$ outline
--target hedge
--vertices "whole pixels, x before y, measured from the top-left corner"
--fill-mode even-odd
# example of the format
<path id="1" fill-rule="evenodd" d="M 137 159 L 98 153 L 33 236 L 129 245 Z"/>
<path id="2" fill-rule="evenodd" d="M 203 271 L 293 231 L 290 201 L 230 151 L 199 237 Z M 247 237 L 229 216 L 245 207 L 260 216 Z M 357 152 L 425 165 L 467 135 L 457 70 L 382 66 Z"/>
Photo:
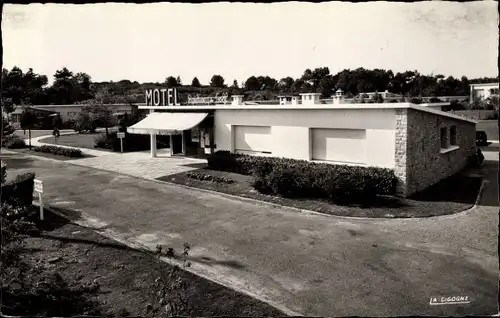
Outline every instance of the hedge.
<path id="1" fill-rule="evenodd" d="M 18 175 L 14 180 L 1 185 L 1 203 L 17 208 L 26 208 L 31 206 L 33 199 L 34 183 L 35 173 L 24 173 L 26 174 Z"/>
<path id="2" fill-rule="evenodd" d="M 34 151 L 39 152 L 47 153 L 51 153 L 57 155 L 75 158 L 83 157 L 83 153 L 80 149 L 72 148 L 67 148 L 55 146 L 43 145 L 42 146 L 34 148 Z"/>
<path id="3" fill-rule="evenodd" d="M 227 151 L 219 151 L 208 158 L 209 169 L 238 173 L 246 175 L 253 175 L 253 185 L 255 189 L 262 193 L 268 194 L 281 195 L 285 197 L 324 198 L 338 202 L 345 201 L 368 201 L 378 195 L 395 195 L 397 179 L 392 169 L 315 163 L 307 161 L 272 157 L 262 157 L 238 154 L 233 154 Z"/>
<path id="4" fill-rule="evenodd" d="M 126 133 L 123 142 L 123 147 L 124 152 L 135 151 L 142 151 L 150 149 L 150 136 L 141 134 L 134 134 Z M 117 136 L 116 132 L 108 133 L 108 137 L 104 134 L 97 136 L 94 140 L 94 147 L 97 148 L 109 149 L 117 152 L 121 151 L 121 147 L 120 140 Z M 170 137 L 165 135 L 157 135 L 158 149 L 168 147 Z"/>

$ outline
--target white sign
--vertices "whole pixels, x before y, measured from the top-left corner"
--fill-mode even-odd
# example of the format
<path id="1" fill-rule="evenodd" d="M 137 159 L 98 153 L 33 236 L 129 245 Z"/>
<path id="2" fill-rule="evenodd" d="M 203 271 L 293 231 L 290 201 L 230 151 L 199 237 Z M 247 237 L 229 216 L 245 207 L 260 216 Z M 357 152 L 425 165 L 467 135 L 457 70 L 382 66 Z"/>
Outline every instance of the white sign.
<path id="1" fill-rule="evenodd" d="M 160 106 L 179 105 L 177 101 L 177 92 L 175 88 L 171 88 L 167 89 L 150 89 L 145 92 L 146 102 L 146 106 Z"/>
<path id="2" fill-rule="evenodd" d="M 35 192 L 42 193 L 43 193 L 43 182 L 40 180 L 34 179 L 34 188 Z"/>
<path id="3" fill-rule="evenodd" d="M 117 137 L 121 139 L 124 138 L 125 138 L 125 133 L 123 132 L 118 132 L 117 135 Z"/>
<path id="4" fill-rule="evenodd" d="M 44 220 L 43 201 L 43 182 L 40 180 L 34 179 L 34 191 L 38 193 L 40 209 L 40 219 L 43 220 Z"/>
<path id="5" fill-rule="evenodd" d="M 228 94 L 226 91 L 226 93 L 219 95 L 218 93 L 214 96 L 201 97 L 200 95 L 193 96 L 189 95 L 188 94 L 188 98 L 187 103 L 191 105 L 198 104 L 225 104 L 228 98 Z"/>

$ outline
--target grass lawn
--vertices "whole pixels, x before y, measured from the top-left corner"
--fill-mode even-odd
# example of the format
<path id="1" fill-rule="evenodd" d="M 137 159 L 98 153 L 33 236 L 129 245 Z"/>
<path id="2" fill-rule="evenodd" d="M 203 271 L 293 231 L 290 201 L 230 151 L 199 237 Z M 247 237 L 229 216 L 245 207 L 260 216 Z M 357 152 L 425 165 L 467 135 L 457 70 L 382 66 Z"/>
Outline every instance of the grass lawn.
<path id="1" fill-rule="evenodd" d="M 53 130 L 32 130 L 31 133 L 31 138 L 34 138 L 42 136 L 52 135 Z M 23 139 L 28 139 L 29 137 L 29 133 L 27 129 L 25 135 L 23 130 L 15 130 L 13 134 Z M 74 130 L 62 130 L 59 132 L 63 133 L 67 132 L 71 132 Z"/>
<path id="2" fill-rule="evenodd" d="M 417 217 L 424 217 L 451 214 L 463 211 L 473 206 L 477 197 L 482 180 L 480 176 L 468 176 L 461 174 L 439 183 L 413 197 L 406 199 L 391 197 L 380 197 L 371 207 L 349 206 L 342 206 L 320 199 L 291 199 L 261 194 L 251 186 L 252 177 L 238 174 L 211 170 L 207 168 L 202 168 L 191 172 L 229 178 L 236 182 L 230 184 L 201 180 L 196 180 L 188 177 L 187 172 L 161 177 L 158 180 L 181 184 L 197 188 L 205 189 L 243 197 L 251 198 L 287 206 L 310 210 L 332 215 L 356 217 L 396 217 L 400 218 Z"/>
<path id="3" fill-rule="evenodd" d="M 103 133 L 80 133 L 82 134 L 62 135 L 57 139 L 57 143 L 54 139 L 54 137 L 50 137 L 46 138 L 40 140 L 41 143 L 45 143 L 50 144 L 81 148 L 94 149 L 94 139 Z M 105 151 L 112 152 L 111 150 L 98 148 L 101 151 Z"/>
<path id="4" fill-rule="evenodd" d="M 63 161 L 71 160 L 75 160 L 79 159 L 95 157 L 87 154 L 83 154 L 83 157 L 76 158 L 58 155 L 50 153 L 38 152 L 37 152 L 33 150 L 29 150 L 29 148 L 23 148 L 21 149 L 7 149 L 10 151 L 21 153 L 25 154 L 38 156 L 48 158 L 55 159 Z"/>
<path id="5" fill-rule="evenodd" d="M 25 239 L 26 245 L 21 255 L 22 259 L 33 268 L 27 275 L 29 285 L 34 285 L 53 274 L 59 274 L 70 287 L 91 286 L 92 293 L 86 295 L 87 299 L 95 302 L 93 308 L 80 308 L 72 315 L 83 315 L 91 313 L 103 316 L 165 317 L 159 310 L 164 310 L 164 306 L 160 306 L 155 280 L 163 275 L 173 274 L 172 281 L 179 280 L 185 283 L 185 287 L 173 287 L 169 295 L 180 295 L 188 301 L 184 308 L 169 315 L 184 316 L 254 316 L 285 316 L 282 312 L 266 304 L 185 271 L 181 268 L 174 272 L 170 272 L 174 267 L 157 259 L 152 252 L 134 250 L 98 234 L 89 229 L 70 223 L 66 219 L 47 211 L 44 221 L 37 221 L 37 228 L 41 230 L 40 234 L 32 234 Z M 176 248 L 176 254 L 181 254 L 181 250 Z"/>

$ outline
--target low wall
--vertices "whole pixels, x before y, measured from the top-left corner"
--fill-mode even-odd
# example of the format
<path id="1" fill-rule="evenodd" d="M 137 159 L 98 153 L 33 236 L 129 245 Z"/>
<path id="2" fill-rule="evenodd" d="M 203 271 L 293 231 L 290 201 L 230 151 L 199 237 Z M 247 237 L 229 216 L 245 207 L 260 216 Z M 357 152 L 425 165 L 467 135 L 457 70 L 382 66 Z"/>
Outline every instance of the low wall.
<path id="1" fill-rule="evenodd" d="M 495 112 L 494 110 L 458 110 L 454 111 L 450 111 L 450 113 L 476 120 L 478 120 L 493 119 Z"/>

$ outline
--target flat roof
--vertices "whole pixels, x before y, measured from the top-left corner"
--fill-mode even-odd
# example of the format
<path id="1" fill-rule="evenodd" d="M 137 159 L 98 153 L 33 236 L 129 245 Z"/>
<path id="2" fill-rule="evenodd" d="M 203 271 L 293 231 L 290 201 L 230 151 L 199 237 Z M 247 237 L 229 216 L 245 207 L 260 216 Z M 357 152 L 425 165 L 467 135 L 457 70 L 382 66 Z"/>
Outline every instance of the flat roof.
<path id="1" fill-rule="evenodd" d="M 168 110 L 198 110 L 202 111 L 211 110 L 335 110 L 370 109 L 413 109 L 451 118 L 469 122 L 476 124 L 478 122 L 471 119 L 439 110 L 434 109 L 434 106 L 445 106 L 451 103 L 428 103 L 419 105 L 410 103 L 381 103 L 379 104 L 317 104 L 305 105 L 301 104 L 297 105 L 290 105 L 292 104 L 282 105 L 259 104 L 253 105 L 224 105 L 220 104 L 216 105 L 190 105 L 168 106 L 139 106 L 139 109 Z"/>
<path id="2" fill-rule="evenodd" d="M 499 86 L 499 85 L 498 81 L 497 83 L 479 83 L 471 84 L 469 85 L 474 87 L 475 86 Z"/>

